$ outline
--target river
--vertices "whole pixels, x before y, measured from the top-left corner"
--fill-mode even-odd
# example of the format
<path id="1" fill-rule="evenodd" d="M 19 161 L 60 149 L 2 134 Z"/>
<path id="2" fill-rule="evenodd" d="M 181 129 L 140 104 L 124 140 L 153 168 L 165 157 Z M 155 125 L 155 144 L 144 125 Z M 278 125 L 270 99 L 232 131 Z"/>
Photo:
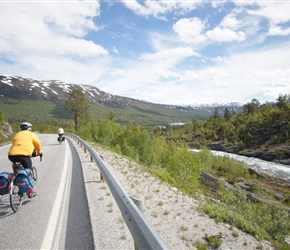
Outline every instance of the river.
<path id="1" fill-rule="evenodd" d="M 285 180 L 290 181 L 290 165 L 285 165 L 277 163 L 265 161 L 257 158 L 244 156 L 228 153 L 220 151 L 215 151 L 211 150 L 212 154 L 218 156 L 227 156 L 237 161 L 245 163 L 245 164 L 254 169 L 266 173 L 270 175 L 273 175 L 280 178 Z M 192 150 L 195 151 L 200 151 L 198 150 Z"/>

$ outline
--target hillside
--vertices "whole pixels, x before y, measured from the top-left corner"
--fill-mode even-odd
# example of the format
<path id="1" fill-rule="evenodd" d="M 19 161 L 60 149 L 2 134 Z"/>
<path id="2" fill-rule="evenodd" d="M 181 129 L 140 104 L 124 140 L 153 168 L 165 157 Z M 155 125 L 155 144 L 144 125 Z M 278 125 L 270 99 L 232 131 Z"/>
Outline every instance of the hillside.
<path id="1" fill-rule="evenodd" d="M 19 121 L 26 118 L 36 122 L 40 121 L 57 123 L 60 120 L 69 120 L 70 116 L 63 107 L 71 90 L 76 89 L 82 90 L 85 94 L 90 106 L 90 111 L 98 118 L 105 118 L 110 111 L 116 114 L 115 121 L 123 124 L 131 122 L 143 125 L 164 125 L 168 123 L 181 122 L 189 122 L 196 118 L 199 119 L 204 119 L 213 114 L 217 107 L 221 112 L 226 108 L 230 110 L 239 112 L 243 107 L 235 103 L 227 105 L 182 106 L 157 104 L 120 96 L 112 95 L 90 85 L 81 85 L 66 83 L 57 80 L 41 81 L 15 76 L 8 76 L 0 75 L 0 107 L 4 112 L 5 116 L 11 121 Z"/>

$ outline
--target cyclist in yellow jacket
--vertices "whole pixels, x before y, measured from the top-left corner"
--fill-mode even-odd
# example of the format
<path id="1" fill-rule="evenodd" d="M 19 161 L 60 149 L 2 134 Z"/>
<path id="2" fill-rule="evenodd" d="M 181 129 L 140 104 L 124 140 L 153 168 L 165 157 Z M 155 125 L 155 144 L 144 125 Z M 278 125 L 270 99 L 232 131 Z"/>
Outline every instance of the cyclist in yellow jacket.
<path id="1" fill-rule="evenodd" d="M 37 154 L 41 157 L 43 156 L 41 143 L 37 136 L 33 133 L 31 132 L 32 128 L 32 127 L 31 123 L 27 122 L 23 122 L 20 126 L 20 127 L 22 131 L 16 133 L 12 140 L 12 145 L 8 153 L 8 159 L 12 162 L 21 162 L 24 168 L 32 168 L 32 164 L 31 157 L 34 152 L 34 148 L 35 149 Z"/>
<path id="2" fill-rule="evenodd" d="M 25 168 L 32 168 L 32 165 L 31 156 L 36 153 L 41 157 L 43 156 L 42 149 L 40 141 L 36 135 L 37 134 L 31 133 L 32 127 L 31 123 L 27 122 L 24 122 L 20 125 L 21 131 L 15 134 L 12 140 L 12 145 L 8 153 L 8 159 L 12 162 L 20 162 L 23 166 Z M 28 193 L 28 198 L 32 198 L 36 196 L 36 193 L 35 193 L 33 188 L 31 188 Z"/>

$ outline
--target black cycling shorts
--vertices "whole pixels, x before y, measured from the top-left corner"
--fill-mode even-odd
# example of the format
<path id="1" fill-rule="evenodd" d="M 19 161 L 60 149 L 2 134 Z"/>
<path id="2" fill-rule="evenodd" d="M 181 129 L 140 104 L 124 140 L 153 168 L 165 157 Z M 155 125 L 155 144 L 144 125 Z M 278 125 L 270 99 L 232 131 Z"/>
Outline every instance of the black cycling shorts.
<path id="1" fill-rule="evenodd" d="M 31 170 L 32 166 L 32 162 L 30 157 L 28 156 L 24 156 L 19 155 L 15 156 L 8 156 L 8 158 L 11 162 L 15 163 L 13 162 L 20 162 L 23 166 L 25 168 L 30 168 Z"/>

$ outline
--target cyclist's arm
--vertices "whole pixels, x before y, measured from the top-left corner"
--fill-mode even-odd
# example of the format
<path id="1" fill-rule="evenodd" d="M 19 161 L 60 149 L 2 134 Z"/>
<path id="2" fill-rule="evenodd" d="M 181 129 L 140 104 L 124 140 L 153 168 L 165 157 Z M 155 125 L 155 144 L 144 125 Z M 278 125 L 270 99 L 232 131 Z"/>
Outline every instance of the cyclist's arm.
<path id="1" fill-rule="evenodd" d="M 42 148 L 41 143 L 37 136 L 35 135 L 34 134 L 33 143 L 33 144 L 39 156 L 40 155 L 42 154 Z"/>

